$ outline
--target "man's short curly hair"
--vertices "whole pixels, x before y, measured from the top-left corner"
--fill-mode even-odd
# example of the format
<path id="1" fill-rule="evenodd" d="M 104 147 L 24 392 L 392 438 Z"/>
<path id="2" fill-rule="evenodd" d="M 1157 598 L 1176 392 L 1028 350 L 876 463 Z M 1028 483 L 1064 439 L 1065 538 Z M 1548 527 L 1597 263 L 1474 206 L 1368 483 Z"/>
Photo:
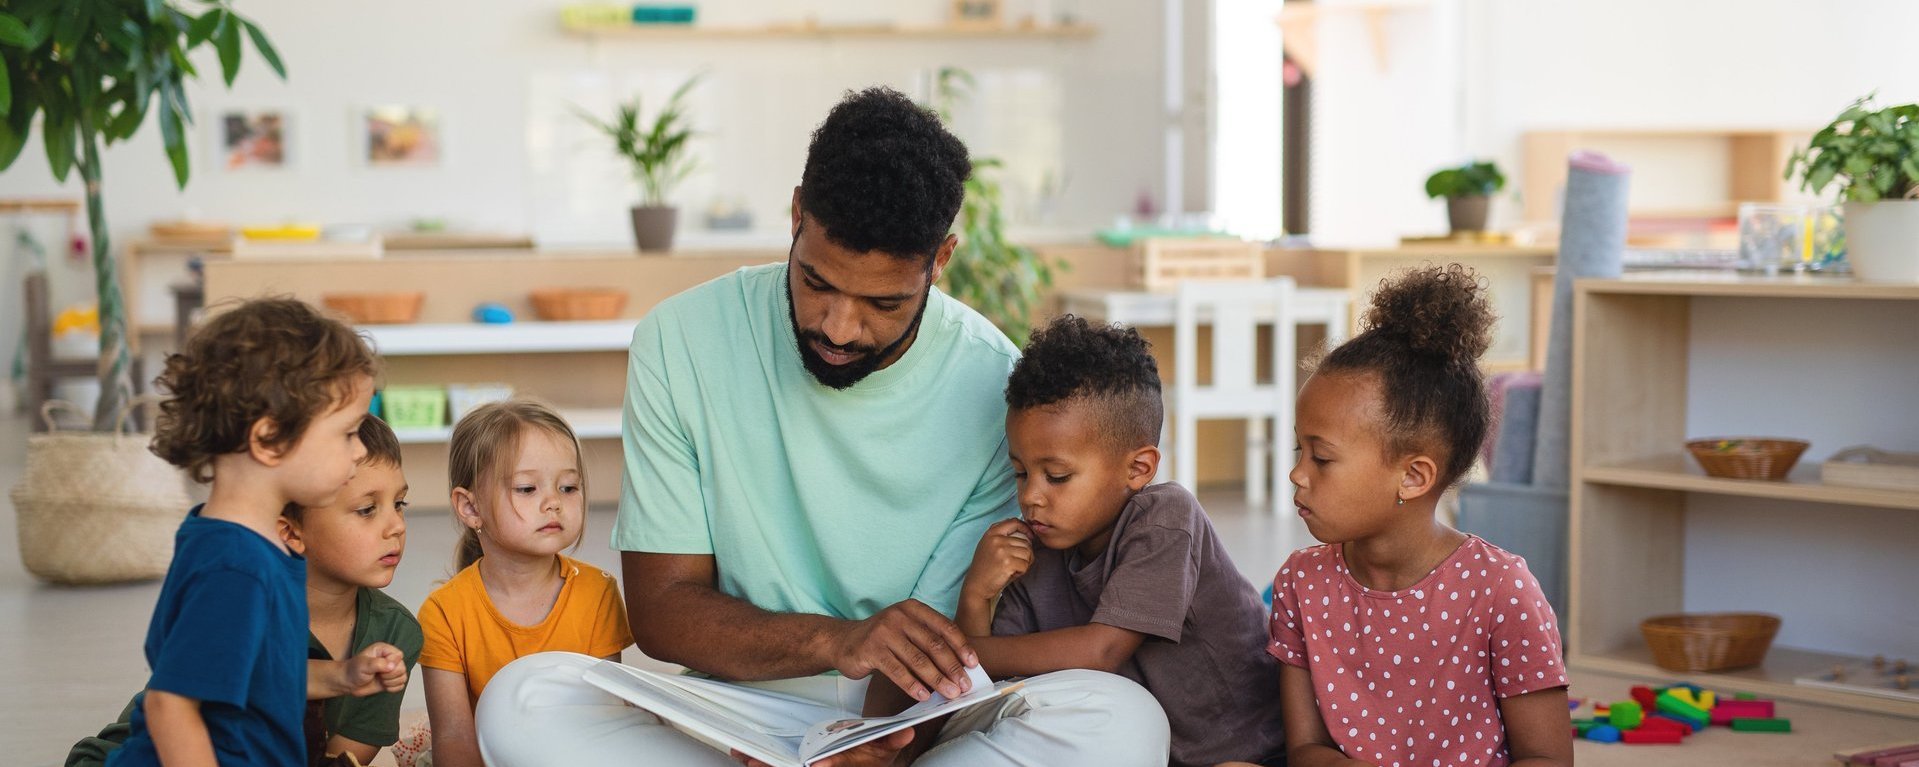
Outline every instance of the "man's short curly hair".
<path id="1" fill-rule="evenodd" d="M 972 168 L 966 146 L 943 126 L 937 115 L 890 88 L 876 87 L 847 94 L 812 134 L 799 191 L 800 205 L 805 214 L 823 225 L 828 239 L 837 244 L 858 252 L 880 251 L 901 258 L 930 259 L 948 234 L 959 211 Z"/>
<path id="2" fill-rule="evenodd" d="M 326 317 L 307 304 L 287 297 L 251 300 L 211 318 L 196 331 L 181 352 L 169 355 L 158 385 L 171 395 L 161 405 L 150 450 L 202 483 L 212 480 L 212 464 L 218 456 L 248 450 L 251 425 L 263 418 L 271 419 L 276 428 L 265 444 L 274 448 L 290 448 L 315 418 L 340 405 L 358 375 L 377 376 L 378 361 L 365 339 L 343 323 Z"/>
<path id="3" fill-rule="evenodd" d="M 1097 325 L 1071 314 L 1060 317 L 1034 333 L 1009 378 L 1005 396 L 1010 413 L 1065 403 L 1082 404 L 1095 408 L 1103 439 L 1114 449 L 1126 450 L 1159 444 L 1163 414 L 1162 387 L 1150 345 L 1134 328 L 1117 325 Z"/>

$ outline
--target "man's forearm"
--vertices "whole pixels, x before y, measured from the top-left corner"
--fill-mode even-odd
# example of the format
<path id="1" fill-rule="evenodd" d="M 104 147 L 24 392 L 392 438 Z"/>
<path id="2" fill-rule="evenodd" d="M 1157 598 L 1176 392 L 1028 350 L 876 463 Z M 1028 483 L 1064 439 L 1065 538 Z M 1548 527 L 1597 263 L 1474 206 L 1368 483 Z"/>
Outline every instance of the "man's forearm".
<path id="1" fill-rule="evenodd" d="M 815 675 L 834 669 L 834 644 L 851 622 L 818 615 L 770 612 L 706 586 L 682 583 L 665 587 L 644 613 L 630 616 L 638 649 L 654 659 L 683 665 L 728 680 L 747 681 L 789 678 Z"/>

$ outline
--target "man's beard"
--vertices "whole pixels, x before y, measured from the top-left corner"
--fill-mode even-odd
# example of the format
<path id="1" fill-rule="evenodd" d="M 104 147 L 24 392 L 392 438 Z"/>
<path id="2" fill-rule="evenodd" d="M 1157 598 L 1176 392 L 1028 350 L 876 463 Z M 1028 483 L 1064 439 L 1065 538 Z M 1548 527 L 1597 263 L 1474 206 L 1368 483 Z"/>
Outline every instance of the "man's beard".
<path id="1" fill-rule="evenodd" d="M 786 285 L 789 315 L 795 333 L 796 345 L 804 367 L 820 384 L 838 390 L 845 390 L 878 370 L 882 362 L 890 358 L 915 335 L 930 300 L 930 284 L 922 293 L 920 305 L 907 329 L 894 341 L 881 348 L 862 345 L 842 346 L 832 344 L 822 333 L 802 328 L 798 322 L 793 299 L 790 279 Z M 860 355 L 856 359 L 843 365 L 833 365 L 817 354 L 812 345 L 813 341 L 833 350 Z"/>

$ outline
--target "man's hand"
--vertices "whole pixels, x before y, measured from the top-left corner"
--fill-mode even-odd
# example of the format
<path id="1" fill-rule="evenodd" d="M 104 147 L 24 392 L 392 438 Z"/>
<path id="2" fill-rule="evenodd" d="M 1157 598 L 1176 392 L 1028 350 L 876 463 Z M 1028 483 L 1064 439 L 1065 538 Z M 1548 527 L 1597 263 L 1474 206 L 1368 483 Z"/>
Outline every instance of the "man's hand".
<path id="1" fill-rule="evenodd" d="M 964 599 L 990 601 L 999 596 L 1007 586 L 1026 573 L 1033 563 L 1034 555 L 1030 530 L 1022 520 L 1015 518 L 1001 521 L 988 528 L 976 548 L 972 564 L 964 577 Z"/>
<path id="2" fill-rule="evenodd" d="M 369 646 L 344 664 L 344 686 L 353 697 L 364 697 L 384 692 L 399 692 L 405 689 L 408 677 L 404 656 L 399 649 L 388 643 L 378 642 Z"/>
<path id="3" fill-rule="evenodd" d="M 848 630 L 838 634 L 830 650 L 834 667 L 848 679 L 863 679 L 878 670 L 916 701 L 925 701 L 934 689 L 949 698 L 959 697 L 970 690 L 971 684 L 965 669 L 978 664 L 978 660 L 960 629 L 945 616 L 921 602 L 910 599 L 885 608 L 868 619 L 851 623 Z"/>
<path id="4" fill-rule="evenodd" d="M 913 741 L 915 733 L 914 728 L 907 728 L 813 763 L 813 767 L 889 767 L 895 764 L 902 750 Z M 737 751 L 732 751 L 731 756 L 748 767 L 771 767 L 760 761 L 747 756 Z"/>

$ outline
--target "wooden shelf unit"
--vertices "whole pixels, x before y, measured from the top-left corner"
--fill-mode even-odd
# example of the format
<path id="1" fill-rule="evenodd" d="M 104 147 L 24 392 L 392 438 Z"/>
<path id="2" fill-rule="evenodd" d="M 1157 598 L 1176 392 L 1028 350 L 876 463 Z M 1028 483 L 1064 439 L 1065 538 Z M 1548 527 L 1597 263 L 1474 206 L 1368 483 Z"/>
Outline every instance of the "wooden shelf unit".
<path id="1" fill-rule="evenodd" d="M 1050 40 L 1061 41 L 1090 39 L 1097 35 L 1097 28 L 1083 24 L 1036 26 L 890 25 L 824 25 L 718 26 L 662 24 L 650 25 L 635 24 L 619 25 L 563 23 L 562 28 L 568 35 L 593 40 L 634 41 L 799 40 L 826 41 L 840 39 L 955 40 L 997 39 L 1006 40 Z"/>
<path id="2" fill-rule="evenodd" d="M 1718 169 L 1724 176 L 1717 188 L 1701 197 L 1667 202 L 1655 194 L 1634 194 L 1641 202 L 1629 208 L 1634 219 L 1722 219 L 1736 216 L 1739 202 L 1777 202 L 1798 199 L 1797 185 L 1782 177 L 1792 149 L 1807 142 L 1812 131 L 1745 129 L 1568 129 L 1528 131 L 1523 137 L 1521 180 L 1524 220 L 1532 223 L 1555 222 L 1560 217 L 1562 193 L 1567 176 L 1567 155 L 1582 148 L 1603 151 L 1635 168 L 1635 184 L 1650 177 L 1656 187 L 1662 166 L 1677 162 Z M 1677 169 L 1678 176 L 1694 175 L 1693 169 Z"/>
<path id="3" fill-rule="evenodd" d="M 1685 611 L 1688 500 L 1700 498 L 1758 499 L 1870 509 L 1919 510 L 1919 499 L 1911 494 L 1822 484 L 1813 465 L 1802 466 L 1784 483 L 1707 478 L 1682 451 L 1688 425 L 1688 401 L 1694 382 L 1691 317 L 1696 299 L 1757 299 L 1761 301 L 1919 302 L 1919 285 L 1866 284 L 1846 279 L 1683 274 L 1668 272 L 1632 274 L 1620 279 L 1579 281 L 1575 288 L 1570 553 L 1570 621 L 1565 623 L 1570 667 L 1664 680 L 1689 679 L 1707 686 L 1919 719 L 1919 703 L 1794 684 L 1794 678 L 1829 670 L 1838 663 L 1861 663 L 1860 658 L 1775 645 L 1761 667 L 1718 673 L 1676 673 L 1655 666 L 1637 628 L 1644 617 Z M 1740 312 L 1764 311 L 1765 307 L 1748 304 L 1732 307 Z M 1870 409 L 1870 402 L 1842 405 Z M 1803 577 L 1820 578 L 1816 567 Z"/>
<path id="4" fill-rule="evenodd" d="M 1494 329 L 1494 341 L 1481 365 L 1490 372 L 1520 371 L 1544 367 L 1535 363 L 1546 354 L 1543 348 L 1534 348 L 1540 336 L 1533 330 L 1534 269 L 1555 266 L 1558 248 L 1552 245 L 1527 246 L 1496 244 L 1410 243 L 1394 247 L 1309 250 L 1268 252 L 1267 275 L 1291 274 L 1305 284 L 1346 288 L 1350 295 L 1349 335 L 1356 334 L 1373 290 L 1396 270 L 1422 265 L 1459 263 L 1469 267 L 1487 280 L 1488 296 L 1498 316 Z"/>

